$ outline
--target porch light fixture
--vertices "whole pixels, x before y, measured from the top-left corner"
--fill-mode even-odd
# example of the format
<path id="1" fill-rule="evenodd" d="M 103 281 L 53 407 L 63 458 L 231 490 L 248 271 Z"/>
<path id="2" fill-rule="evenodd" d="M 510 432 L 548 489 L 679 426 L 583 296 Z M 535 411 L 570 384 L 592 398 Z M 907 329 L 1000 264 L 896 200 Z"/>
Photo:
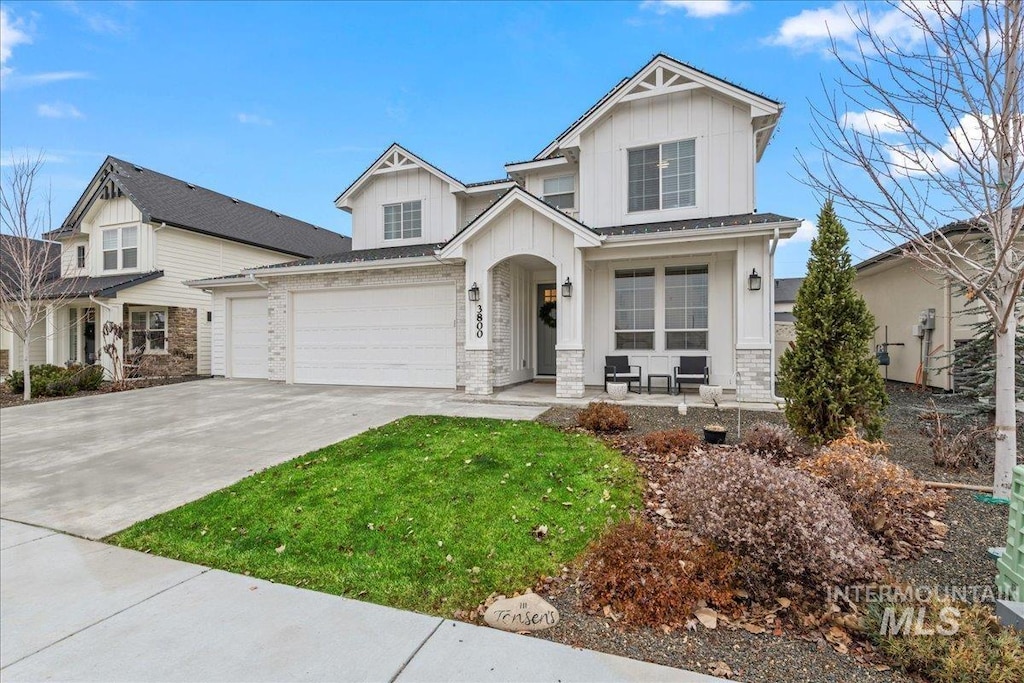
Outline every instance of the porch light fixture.
<path id="1" fill-rule="evenodd" d="M 479 287 L 475 281 L 468 291 L 468 295 L 469 301 L 474 302 L 478 302 L 480 299 L 480 291 Z"/>
<path id="2" fill-rule="evenodd" d="M 567 277 L 565 281 L 561 286 L 561 292 L 563 298 L 571 298 L 572 294 L 572 290 L 573 286 L 570 279 Z"/>
<path id="3" fill-rule="evenodd" d="M 754 268 L 748 278 L 748 287 L 750 291 L 761 291 L 761 286 L 762 280 L 761 276 L 757 273 L 756 268 Z"/>

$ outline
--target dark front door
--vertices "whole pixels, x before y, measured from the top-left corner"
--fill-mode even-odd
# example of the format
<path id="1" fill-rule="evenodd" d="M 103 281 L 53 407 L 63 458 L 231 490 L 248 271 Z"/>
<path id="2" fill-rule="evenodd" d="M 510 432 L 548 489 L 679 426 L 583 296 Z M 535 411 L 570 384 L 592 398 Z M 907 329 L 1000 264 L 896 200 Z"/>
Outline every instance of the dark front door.
<path id="1" fill-rule="evenodd" d="M 84 363 L 90 365 L 98 362 L 96 343 L 96 324 L 95 309 L 86 309 L 82 329 L 84 352 Z"/>
<path id="2" fill-rule="evenodd" d="M 557 314 L 557 296 L 558 292 L 556 284 L 540 284 L 538 288 L 537 300 L 538 304 L 537 337 L 537 375 L 556 375 L 556 358 L 555 347 L 557 339 L 557 330 L 556 326 Z"/>

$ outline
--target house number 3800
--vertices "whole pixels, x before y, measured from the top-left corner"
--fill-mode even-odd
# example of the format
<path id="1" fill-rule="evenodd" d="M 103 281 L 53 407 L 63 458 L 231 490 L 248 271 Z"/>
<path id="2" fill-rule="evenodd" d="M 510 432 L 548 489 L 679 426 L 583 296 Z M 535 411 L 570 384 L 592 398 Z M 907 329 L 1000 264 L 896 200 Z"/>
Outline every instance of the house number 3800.
<path id="1" fill-rule="evenodd" d="M 484 334 L 483 330 L 484 326 L 483 321 L 483 312 L 482 305 L 478 305 L 476 315 L 476 338 L 482 338 Z"/>

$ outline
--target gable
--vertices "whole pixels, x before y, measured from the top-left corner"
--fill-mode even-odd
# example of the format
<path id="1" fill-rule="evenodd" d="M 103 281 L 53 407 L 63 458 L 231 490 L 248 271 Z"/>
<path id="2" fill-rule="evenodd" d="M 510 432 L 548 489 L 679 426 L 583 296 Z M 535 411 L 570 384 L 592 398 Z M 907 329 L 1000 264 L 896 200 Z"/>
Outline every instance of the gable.
<path id="1" fill-rule="evenodd" d="M 399 145 L 395 142 L 380 156 L 351 184 L 337 197 L 335 204 L 339 209 L 352 211 L 352 199 L 366 186 L 378 177 L 402 172 L 422 170 L 446 183 L 452 192 L 465 191 L 466 187 L 463 183 Z"/>

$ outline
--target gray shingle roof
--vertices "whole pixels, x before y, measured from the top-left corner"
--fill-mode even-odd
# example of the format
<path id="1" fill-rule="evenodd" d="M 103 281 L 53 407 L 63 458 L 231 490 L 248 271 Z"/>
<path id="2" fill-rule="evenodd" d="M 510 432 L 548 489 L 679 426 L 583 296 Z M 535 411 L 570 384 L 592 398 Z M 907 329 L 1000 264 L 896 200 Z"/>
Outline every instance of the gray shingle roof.
<path id="1" fill-rule="evenodd" d="M 392 259 L 399 259 L 428 256 L 433 256 L 437 250 L 442 247 L 445 243 L 434 243 L 430 244 L 409 245 L 348 251 L 316 258 L 304 259 L 265 266 L 255 270 L 267 270 L 276 268 L 315 265 L 371 262 Z"/>
<path id="2" fill-rule="evenodd" d="M 774 297 L 775 303 L 786 303 L 795 302 L 797 293 L 804 278 L 779 278 L 775 280 L 775 295 Z"/>
<path id="3" fill-rule="evenodd" d="M 19 273 L 23 274 L 15 263 L 22 261 L 25 254 L 25 246 L 30 252 L 31 264 L 42 265 L 49 271 L 43 280 L 53 279 L 59 277 L 61 264 L 60 255 L 60 247 L 58 243 L 32 239 L 26 239 L 0 233 L 0 279 L 5 287 L 12 291 L 16 289 L 20 291 L 22 287 Z"/>
<path id="4" fill-rule="evenodd" d="M 52 281 L 48 288 L 47 294 L 56 297 L 84 297 L 92 295 L 103 298 L 113 296 L 120 291 L 163 276 L 163 271 L 153 271 L 145 273 L 138 273 L 92 277 L 85 277 L 63 278 Z"/>
<path id="5" fill-rule="evenodd" d="M 101 169 L 108 169 L 112 179 L 142 212 L 146 220 L 301 257 L 310 257 L 341 252 L 351 248 L 351 239 L 334 232 L 163 174 L 114 157 L 108 157 Z M 83 212 L 78 209 L 87 196 L 83 196 L 61 228 L 50 235 L 64 236 L 78 229 Z"/>
<path id="6" fill-rule="evenodd" d="M 798 220 L 772 213 L 751 213 L 745 214 L 682 220 L 609 227 L 594 228 L 594 232 L 603 235 L 632 235 L 724 227 L 733 227 L 795 221 Z"/>

